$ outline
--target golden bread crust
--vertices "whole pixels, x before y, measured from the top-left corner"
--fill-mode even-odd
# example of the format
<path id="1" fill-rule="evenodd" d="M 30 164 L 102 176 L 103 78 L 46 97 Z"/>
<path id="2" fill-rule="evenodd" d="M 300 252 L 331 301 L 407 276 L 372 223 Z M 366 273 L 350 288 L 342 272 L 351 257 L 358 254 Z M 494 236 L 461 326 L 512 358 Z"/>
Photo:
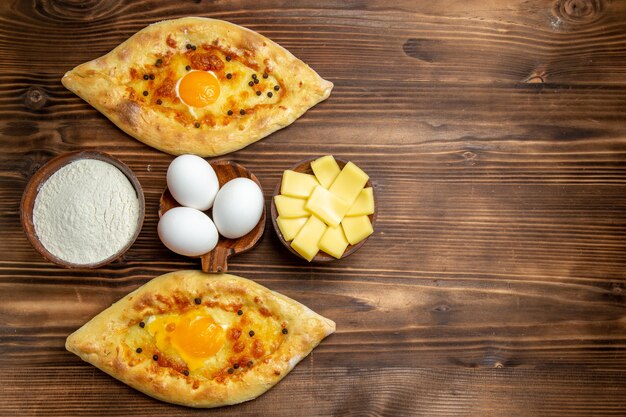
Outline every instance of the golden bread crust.
<path id="1" fill-rule="evenodd" d="M 303 358 L 327 336 L 335 331 L 335 323 L 317 314 L 300 303 L 244 278 L 226 274 L 210 275 L 197 271 L 179 271 L 157 277 L 126 296 L 99 314 L 67 338 L 66 348 L 83 359 L 130 386 L 160 400 L 192 407 L 215 407 L 234 404 L 253 399 L 265 392 L 278 382 Z M 207 375 L 202 369 L 190 373 L 176 366 L 175 360 L 162 356 L 158 361 L 152 360 L 152 348 L 145 341 L 143 354 L 137 354 L 134 346 L 128 346 L 126 342 L 129 329 L 138 329 L 138 324 L 150 315 L 183 312 L 198 307 L 194 301 L 197 297 L 202 299 L 202 303 L 208 305 L 218 304 L 227 310 L 233 308 L 237 317 L 237 308 L 246 311 L 260 310 L 264 315 L 274 318 L 290 331 L 286 334 L 280 334 L 281 340 L 276 349 L 254 360 L 254 366 L 240 366 L 234 373 L 230 363 L 224 364 L 223 370 Z"/>
<path id="2" fill-rule="evenodd" d="M 189 153 L 205 157 L 220 155 L 240 149 L 292 123 L 311 107 L 327 98 L 334 84 L 323 79 L 309 67 L 275 42 L 251 30 L 220 20 L 196 17 L 187 17 L 153 24 L 138 32 L 106 55 L 78 66 L 65 74 L 62 80 L 64 86 L 81 97 L 130 135 L 152 147 L 174 155 Z M 275 100 L 270 104 L 262 104 L 249 108 L 245 117 L 240 117 L 236 111 L 233 117 L 224 118 L 223 108 L 218 109 L 209 117 L 206 128 L 194 128 L 196 121 L 189 114 L 177 116 L 172 112 L 139 95 L 129 94 L 128 83 L 133 80 L 128 68 L 144 69 L 153 67 L 156 59 L 161 56 L 166 64 L 171 57 L 191 52 L 185 47 L 190 44 L 201 45 L 207 50 L 212 49 L 231 55 L 251 69 L 272 74 L 280 84 L 280 100 Z M 236 92 L 247 96 L 244 88 Z M 265 91 L 262 98 L 267 98 Z"/>

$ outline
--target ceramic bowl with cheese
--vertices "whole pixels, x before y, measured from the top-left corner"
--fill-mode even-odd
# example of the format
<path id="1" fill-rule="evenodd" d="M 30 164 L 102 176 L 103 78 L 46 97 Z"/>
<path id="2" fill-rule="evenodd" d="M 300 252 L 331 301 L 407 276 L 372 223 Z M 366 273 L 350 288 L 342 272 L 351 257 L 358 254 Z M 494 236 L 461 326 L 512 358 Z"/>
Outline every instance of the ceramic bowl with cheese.
<path id="1" fill-rule="evenodd" d="M 376 216 L 376 207 L 373 187 L 369 176 L 353 162 L 327 155 L 302 161 L 284 172 L 274 192 L 271 202 L 271 215 L 274 228 L 281 243 L 292 253 L 310 262 L 326 262 L 347 257 L 360 248 L 374 231 Z"/>

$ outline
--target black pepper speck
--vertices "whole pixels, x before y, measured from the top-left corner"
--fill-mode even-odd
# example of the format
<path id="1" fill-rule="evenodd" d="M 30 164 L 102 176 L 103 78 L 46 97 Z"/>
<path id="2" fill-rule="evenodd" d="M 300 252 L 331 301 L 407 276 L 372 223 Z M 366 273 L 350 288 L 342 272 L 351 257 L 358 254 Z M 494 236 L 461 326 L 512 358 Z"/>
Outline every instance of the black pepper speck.
<path id="1" fill-rule="evenodd" d="M 237 313 L 240 317 L 243 313 L 243 311 L 242 310 L 238 310 Z"/>
<path id="2" fill-rule="evenodd" d="M 250 332 L 249 330 L 249 336 L 252 337 L 255 335 L 255 332 L 251 330 Z"/>
<path id="3" fill-rule="evenodd" d="M 201 298 L 197 297 L 199 298 L 195 298 L 194 300 L 194 303 L 197 305 L 201 304 Z"/>
<path id="4" fill-rule="evenodd" d="M 148 96 L 149 92 L 148 94 L 148 91 L 143 91 L 143 96 Z"/>
<path id="5" fill-rule="evenodd" d="M 240 113 L 241 115 L 245 115 L 246 113 L 247 112 L 243 109 L 240 109 Z"/>
<path id="6" fill-rule="evenodd" d="M 233 368 L 229 368 L 227 372 L 230 374 L 233 374 L 234 373 L 234 369 Z"/>
<path id="7" fill-rule="evenodd" d="M 228 110 L 227 114 L 230 116 L 233 115 L 233 111 L 232 110 Z"/>
<path id="8" fill-rule="evenodd" d="M 282 331 L 283 334 L 287 334 L 288 332 L 289 331 L 285 328 L 283 328 Z"/>
<path id="9" fill-rule="evenodd" d="M 156 355 L 152 355 L 154 356 L 152 357 L 154 361 L 158 361 L 158 357 L 159 359 L 158 355 L 154 354 Z"/>
<path id="10" fill-rule="evenodd" d="M 139 326 L 142 328 L 146 327 L 145 326 L 145 324 L 143 321 L 139 323 Z"/>
<path id="11" fill-rule="evenodd" d="M 141 349 L 140 347 L 136 349 L 136 353 L 142 353 L 142 347 Z"/>
<path id="12" fill-rule="evenodd" d="M 277 85 L 275 85 L 274 88 L 275 91 L 279 91 L 280 87 Z"/>
<path id="13" fill-rule="evenodd" d="M 273 93 L 272 92 L 268 92 L 267 95 L 267 96 L 271 98 L 272 96 L 273 98 Z"/>
<path id="14" fill-rule="evenodd" d="M 239 364 L 235 363 L 233 366 L 234 369 L 238 369 L 239 368 Z"/>
<path id="15" fill-rule="evenodd" d="M 232 79 L 232 74 L 230 73 L 229 72 L 226 76 L 227 79 Z"/>
<path id="16" fill-rule="evenodd" d="M 145 80 L 148 80 L 149 78 L 149 77 L 147 74 L 143 76 L 144 81 Z"/>

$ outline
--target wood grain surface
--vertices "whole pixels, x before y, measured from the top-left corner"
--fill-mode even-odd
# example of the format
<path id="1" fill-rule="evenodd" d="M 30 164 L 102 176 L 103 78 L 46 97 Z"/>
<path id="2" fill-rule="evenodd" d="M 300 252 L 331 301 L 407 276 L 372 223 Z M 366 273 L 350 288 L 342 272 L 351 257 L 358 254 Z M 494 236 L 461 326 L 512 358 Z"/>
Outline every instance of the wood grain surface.
<path id="1" fill-rule="evenodd" d="M 0 5 L 0 416 L 219 416 L 409 416 L 625 416 L 626 404 L 626 1 L 611 0 L 243 1 L 6 0 Z M 114 301 L 156 276 L 173 270 L 199 267 L 197 261 L 172 254 L 157 240 L 158 199 L 165 186 L 165 171 L 172 158 L 132 139 L 59 83 L 65 70 L 102 55 L 151 22 L 190 15 L 220 18 L 251 28 L 280 43 L 336 85 L 331 97 L 288 127 L 247 148 L 220 158 L 239 162 L 257 175 L 268 199 L 284 169 L 309 156 L 332 154 L 357 162 L 373 179 L 379 210 L 375 233 L 355 255 L 333 263 L 308 265 L 284 250 L 269 225 L 258 247 L 231 260 L 228 270 L 290 296 L 337 322 L 337 330 L 271 391 L 250 403 L 208 411 L 188 409 L 153 400 L 106 375 L 63 349 L 66 336 Z M 43 260 L 29 244 L 20 227 L 19 201 L 28 179 L 48 160 L 59 153 L 87 149 L 104 150 L 128 164 L 139 178 L 146 196 L 146 217 L 141 234 L 124 259 L 96 270 L 65 270 Z"/>

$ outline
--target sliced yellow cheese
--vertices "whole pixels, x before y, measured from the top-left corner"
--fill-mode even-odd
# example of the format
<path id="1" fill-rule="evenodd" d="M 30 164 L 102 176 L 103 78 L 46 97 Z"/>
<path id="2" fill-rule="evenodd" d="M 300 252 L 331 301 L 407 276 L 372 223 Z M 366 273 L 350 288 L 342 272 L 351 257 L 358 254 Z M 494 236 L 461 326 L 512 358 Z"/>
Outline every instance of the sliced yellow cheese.
<path id="1" fill-rule="evenodd" d="M 324 188 L 328 189 L 340 172 L 340 168 L 332 155 L 328 155 L 323 157 L 319 158 L 311 163 L 311 167 L 316 177 L 319 182 Z"/>
<path id="2" fill-rule="evenodd" d="M 347 216 L 366 215 L 373 214 L 375 209 L 374 204 L 373 190 L 372 187 L 367 187 L 362 190 L 346 214 Z"/>
<path id="3" fill-rule="evenodd" d="M 350 206 L 351 206 L 369 179 L 368 175 L 364 172 L 352 162 L 348 162 L 341 171 L 330 187 L 329 191 L 345 201 Z"/>
<path id="4" fill-rule="evenodd" d="M 328 225 L 334 227 L 338 226 L 348 210 L 349 206 L 347 203 L 327 190 L 319 184 L 313 191 L 305 206 L 307 210 L 316 215 Z"/>
<path id="5" fill-rule="evenodd" d="M 346 238 L 341 225 L 336 227 L 329 227 L 327 228 L 318 245 L 320 249 L 332 256 L 338 259 L 342 256 L 345 250 L 349 243 Z"/>
<path id="6" fill-rule="evenodd" d="M 284 195 L 301 198 L 305 198 L 309 197 L 314 188 L 319 184 L 315 176 L 308 174 L 299 173 L 291 170 L 285 170 L 283 176 L 281 186 L 281 194 Z"/>
<path id="7" fill-rule="evenodd" d="M 277 224 L 283 236 L 286 241 L 290 241 L 294 239 L 294 238 L 309 218 L 305 217 L 293 218 L 283 218 L 282 216 L 278 216 L 276 219 Z"/>
<path id="8" fill-rule="evenodd" d="M 348 241 L 352 245 L 356 244 L 367 237 L 373 233 L 373 228 L 370 221 L 368 216 L 364 215 L 362 216 L 356 216 L 344 217 L 341 223 L 343 230 Z"/>
<path id="9" fill-rule="evenodd" d="M 307 200 L 299 198 L 290 197 L 288 196 L 278 195 L 274 197 L 275 205 L 279 215 L 284 218 L 288 218 L 307 217 L 311 214 L 305 209 L 305 205 Z"/>
<path id="10" fill-rule="evenodd" d="M 291 247 L 303 257 L 310 262 L 315 256 L 319 250 L 318 244 L 327 227 L 325 223 L 316 216 L 312 215 L 300 230 L 292 242 Z"/>

